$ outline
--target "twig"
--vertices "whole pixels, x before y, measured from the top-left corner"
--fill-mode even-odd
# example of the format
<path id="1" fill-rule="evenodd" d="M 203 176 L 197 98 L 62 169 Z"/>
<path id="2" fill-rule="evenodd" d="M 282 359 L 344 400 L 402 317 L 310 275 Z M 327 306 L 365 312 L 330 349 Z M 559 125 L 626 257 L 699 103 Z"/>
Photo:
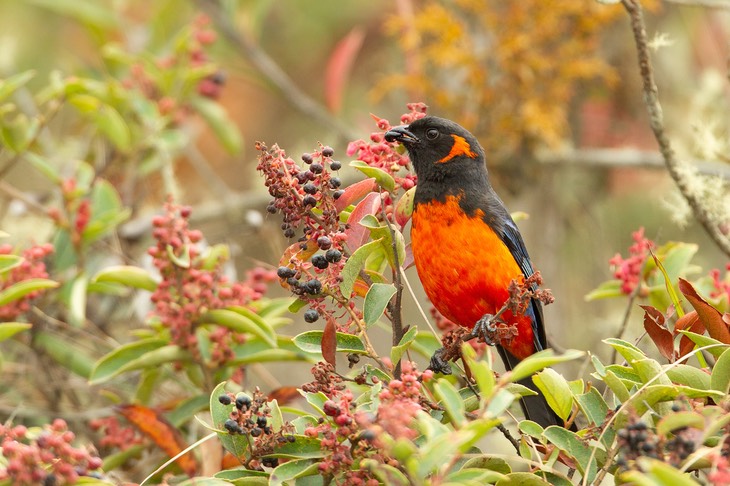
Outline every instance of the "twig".
<path id="1" fill-rule="evenodd" d="M 691 191 L 681 173 L 680 163 L 677 159 L 674 151 L 664 129 L 662 109 L 658 97 L 658 89 L 655 82 L 649 51 L 647 35 L 641 6 L 638 0 L 621 0 L 631 19 L 631 25 L 637 50 L 640 72 L 643 84 L 643 90 L 651 127 L 668 171 L 683 196 L 692 210 L 695 217 L 705 229 L 708 234 L 718 246 L 726 255 L 730 257 L 730 241 L 712 220 L 698 196 Z"/>
<path id="2" fill-rule="evenodd" d="M 392 342 L 393 346 L 399 345 L 404 334 L 404 330 L 402 320 L 402 305 L 403 283 L 401 279 L 400 267 L 401 265 L 399 259 L 396 232 L 387 217 L 384 204 L 381 204 L 381 212 L 385 223 L 390 231 L 392 243 L 392 249 L 394 261 L 394 267 L 392 270 L 393 282 L 396 289 L 396 294 L 389 302 L 387 306 L 389 312 L 393 330 L 392 337 Z M 401 367 L 400 362 L 394 364 L 394 374 L 395 378 L 400 379 Z"/>
<path id="3" fill-rule="evenodd" d="M 630 295 L 629 300 L 627 304 L 624 316 L 618 335 L 616 337 L 621 340 L 627 328 L 631 312 L 633 308 L 633 305 L 639 292 L 641 288 L 641 283 L 638 283 Z M 611 356 L 610 363 L 614 363 L 617 357 L 617 350 L 614 348 Z"/>
<path id="4" fill-rule="evenodd" d="M 314 119 L 333 130 L 347 140 L 356 140 L 359 136 L 343 123 L 339 121 L 316 101 L 300 89 L 294 82 L 278 65 L 273 59 L 254 42 L 249 33 L 239 31 L 232 21 L 230 16 L 223 11 L 219 2 L 215 0 L 197 0 L 198 4 L 213 20 L 220 31 L 241 53 L 245 54 L 252 64 L 273 84 L 279 89 L 288 102 L 305 115 Z"/>

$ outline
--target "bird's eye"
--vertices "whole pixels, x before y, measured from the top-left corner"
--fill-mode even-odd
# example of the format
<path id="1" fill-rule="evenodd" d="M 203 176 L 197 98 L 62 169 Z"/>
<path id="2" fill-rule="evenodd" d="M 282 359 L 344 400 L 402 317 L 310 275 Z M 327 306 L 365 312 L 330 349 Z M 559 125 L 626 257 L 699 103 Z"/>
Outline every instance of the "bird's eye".
<path id="1" fill-rule="evenodd" d="M 439 135 L 439 131 L 437 129 L 433 128 L 426 130 L 426 135 L 427 139 L 432 140 L 436 139 Z"/>

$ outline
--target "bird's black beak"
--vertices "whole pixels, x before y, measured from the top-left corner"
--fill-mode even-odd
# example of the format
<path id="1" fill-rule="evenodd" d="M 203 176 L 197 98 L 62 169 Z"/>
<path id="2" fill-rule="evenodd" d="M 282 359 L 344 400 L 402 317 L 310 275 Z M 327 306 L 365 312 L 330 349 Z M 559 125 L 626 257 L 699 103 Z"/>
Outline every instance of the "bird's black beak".
<path id="1" fill-rule="evenodd" d="M 397 141 L 406 145 L 416 143 L 420 140 L 412 133 L 408 129 L 408 125 L 403 125 L 401 126 L 394 127 L 385 133 L 385 140 L 389 142 L 393 142 Z"/>

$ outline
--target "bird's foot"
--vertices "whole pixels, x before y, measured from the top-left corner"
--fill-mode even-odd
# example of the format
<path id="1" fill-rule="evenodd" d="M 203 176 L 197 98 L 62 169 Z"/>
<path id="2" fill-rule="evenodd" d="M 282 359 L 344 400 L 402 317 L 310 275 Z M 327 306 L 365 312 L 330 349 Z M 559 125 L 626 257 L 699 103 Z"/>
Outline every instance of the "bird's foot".
<path id="1" fill-rule="evenodd" d="M 499 335 L 499 329 L 498 324 L 503 322 L 499 317 L 499 315 L 486 314 L 478 320 L 470 333 L 466 335 L 464 340 L 470 340 L 476 338 L 481 338 L 487 345 L 494 346 L 500 342 Z"/>
<path id="2" fill-rule="evenodd" d="M 430 363 L 427 369 L 428 369 L 436 373 L 440 373 L 446 375 L 450 375 L 452 371 L 448 361 L 444 357 L 445 348 L 442 347 L 436 350 L 430 360 Z"/>

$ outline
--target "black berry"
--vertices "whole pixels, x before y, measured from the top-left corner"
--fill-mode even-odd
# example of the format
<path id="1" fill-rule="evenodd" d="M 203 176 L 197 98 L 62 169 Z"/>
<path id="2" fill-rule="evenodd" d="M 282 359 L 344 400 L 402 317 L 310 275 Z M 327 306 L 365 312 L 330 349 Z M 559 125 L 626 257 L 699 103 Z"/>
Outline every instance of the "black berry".
<path id="1" fill-rule="evenodd" d="M 302 202 L 304 206 L 315 206 L 317 202 L 316 198 L 312 195 L 308 195 L 303 198 Z"/>
<path id="2" fill-rule="evenodd" d="M 323 167 L 320 163 L 315 162 L 313 163 L 312 163 L 310 167 L 310 171 L 315 174 L 318 174 L 322 172 L 324 168 Z"/>
<path id="3" fill-rule="evenodd" d="M 321 236 L 317 239 L 317 243 L 320 249 L 325 250 L 329 249 L 331 247 L 332 243 L 331 239 L 329 237 L 325 236 Z"/>
<path id="4" fill-rule="evenodd" d="M 224 405 L 228 405 L 232 403 L 232 401 L 230 396 L 226 394 L 223 394 L 218 397 L 219 402 Z"/>
<path id="5" fill-rule="evenodd" d="M 290 278 L 295 276 L 296 272 L 294 269 L 284 266 L 280 266 L 277 270 L 277 276 L 282 279 Z"/>
<path id="6" fill-rule="evenodd" d="M 236 407 L 240 410 L 244 410 L 242 411 L 248 410 L 252 402 L 251 401 L 250 397 L 249 397 L 245 395 L 240 395 L 236 397 Z"/>
<path id="7" fill-rule="evenodd" d="M 295 277 L 291 277 L 286 280 L 287 284 L 291 287 L 298 287 L 299 285 L 299 279 L 298 281 Z"/>
<path id="8" fill-rule="evenodd" d="M 313 183 L 309 182 L 303 186 L 303 188 L 304 192 L 311 195 L 316 194 L 317 190 L 317 188 Z"/>
<path id="9" fill-rule="evenodd" d="M 235 420 L 229 419 L 224 423 L 225 430 L 226 429 L 230 434 L 234 434 L 238 432 L 239 428 L 238 424 Z"/>
<path id="10" fill-rule="evenodd" d="M 298 172 L 295 177 L 300 184 L 305 184 L 303 183 L 307 182 L 308 178 L 307 172 Z"/>
<path id="11" fill-rule="evenodd" d="M 304 289 L 310 294 L 315 295 L 320 293 L 322 289 L 322 286 L 320 281 L 316 279 L 314 279 L 307 281 L 304 285 Z"/>
<path id="12" fill-rule="evenodd" d="M 330 183 L 329 183 L 331 188 L 335 189 L 339 188 L 341 184 L 341 180 L 338 177 L 334 177 L 330 179 Z"/>
<path id="13" fill-rule="evenodd" d="M 304 162 L 307 164 L 311 164 L 313 160 L 313 159 L 312 155 L 308 153 L 304 153 L 301 158 L 302 158 L 303 162 Z"/>
<path id="14" fill-rule="evenodd" d="M 252 437 L 259 437 L 262 433 L 263 432 L 261 428 L 256 427 L 252 429 L 251 429 L 250 433 Z"/>
<path id="15" fill-rule="evenodd" d="M 259 416 L 256 421 L 257 425 L 262 428 L 267 426 L 267 418 L 264 416 Z"/>
<path id="16" fill-rule="evenodd" d="M 333 154 L 334 156 L 334 151 L 331 147 L 327 146 L 325 146 L 322 150 L 322 155 L 326 157 L 331 157 Z"/>
<path id="17" fill-rule="evenodd" d="M 293 228 L 289 228 L 284 231 L 284 236 L 287 238 L 292 238 L 294 237 L 296 233 L 294 229 Z"/>
<path id="18" fill-rule="evenodd" d="M 329 263 L 323 255 L 314 255 L 316 256 L 312 257 L 311 261 L 314 267 L 320 269 L 325 269 L 328 267 Z"/>
<path id="19" fill-rule="evenodd" d="M 313 323 L 316 322 L 319 318 L 319 312 L 313 309 L 308 309 L 304 314 L 304 318 L 305 322 L 309 323 Z"/>
<path id="20" fill-rule="evenodd" d="M 339 250 L 335 249 L 331 249 L 326 252 L 325 257 L 328 262 L 332 263 L 336 263 L 340 261 L 342 257 L 342 253 Z"/>
<path id="21" fill-rule="evenodd" d="M 338 190 L 333 193 L 333 199 L 337 200 L 338 199 L 344 194 L 344 190 Z"/>
<path id="22" fill-rule="evenodd" d="M 332 161 L 330 165 L 331 169 L 335 171 L 339 170 L 341 167 L 341 163 L 338 161 Z"/>
<path id="23" fill-rule="evenodd" d="M 263 466 L 273 468 L 278 466 L 278 458 L 270 458 L 266 457 L 268 458 L 263 458 L 262 463 Z"/>

